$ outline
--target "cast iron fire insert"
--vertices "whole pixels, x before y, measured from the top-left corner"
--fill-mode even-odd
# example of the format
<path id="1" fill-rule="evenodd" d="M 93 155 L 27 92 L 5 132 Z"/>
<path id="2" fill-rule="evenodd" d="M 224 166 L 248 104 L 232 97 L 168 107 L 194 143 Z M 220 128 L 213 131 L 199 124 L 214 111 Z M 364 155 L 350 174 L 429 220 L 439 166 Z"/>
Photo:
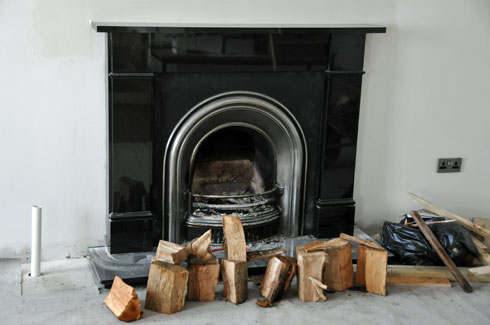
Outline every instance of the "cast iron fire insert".
<path id="1" fill-rule="evenodd" d="M 264 221 L 257 229 L 249 228 L 249 236 L 256 239 L 277 232 L 288 235 L 310 234 L 323 238 L 353 231 L 355 205 L 353 194 L 355 161 L 365 39 L 367 33 L 384 33 L 384 27 L 332 26 L 301 28 L 226 28 L 116 27 L 98 25 L 97 30 L 108 34 L 109 124 L 109 195 L 108 242 L 111 253 L 150 251 L 161 238 L 180 242 L 197 234 L 224 213 L 230 203 L 235 204 L 231 212 Z M 259 115 L 283 114 L 279 122 L 261 121 Z M 212 148 L 219 141 L 228 148 L 221 153 Z M 226 113 L 219 109 L 235 107 Z M 287 177 L 288 164 L 293 174 Z M 214 240 L 221 240 L 218 230 Z M 203 122 L 202 127 L 192 127 Z"/>

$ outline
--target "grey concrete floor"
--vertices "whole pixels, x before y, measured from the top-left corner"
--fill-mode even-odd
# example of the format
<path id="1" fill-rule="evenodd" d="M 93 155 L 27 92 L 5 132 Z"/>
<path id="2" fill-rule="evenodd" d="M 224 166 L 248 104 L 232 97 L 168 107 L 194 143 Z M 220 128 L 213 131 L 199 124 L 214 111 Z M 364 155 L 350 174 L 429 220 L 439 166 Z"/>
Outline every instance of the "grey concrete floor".
<path id="1" fill-rule="evenodd" d="M 186 302 L 184 311 L 170 315 L 161 314 L 144 309 L 144 317 L 135 324 L 155 323 L 174 324 L 296 324 L 300 323 L 317 324 L 341 323 L 346 324 L 472 324 L 490 324 L 490 284 L 472 283 L 474 290 L 473 294 L 467 294 L 455 283 L 452 288 L 422 288 L 388 287 L 388 296 L 384 297 L 350 290 L 327 295 L 328 301 L 320 303 L 302 303 L 297 297 L 297 291 L 295 282 L 284 299 L 271 308 L 266 309 L 256 306 L 255 302 L 260 296 L 258 287 L 250 280 L 249 285 L 249 299 L 241 305 L 235 305 L 226 301 L 221 297 L 222 285 L 217 286 L 217 300 L 208 303 Z M 43 276 L 36 279 L 28 278 L 28 265 L 22 265 L 22 296 L 14 295 L 3 288 L 0 297 L 0 324 L 113 324 L 120 323 L 102 303 L 109 290 L 99 291 L 91 280 L 86 259 L 77 259 L 43 263 Z M 137 293 L 144 307 L 145 287 L 137 287 Z"/>

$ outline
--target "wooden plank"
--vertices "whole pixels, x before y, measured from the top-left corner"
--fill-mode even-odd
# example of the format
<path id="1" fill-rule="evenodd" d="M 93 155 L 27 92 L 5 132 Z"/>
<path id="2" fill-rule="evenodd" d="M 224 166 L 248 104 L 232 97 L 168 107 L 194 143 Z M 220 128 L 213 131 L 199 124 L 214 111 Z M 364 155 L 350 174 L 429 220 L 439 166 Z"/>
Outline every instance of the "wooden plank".
<path id="1" fill-rule="evenodd" d="M 474 237 L 473 236 L 473 241 L 479 253 L 478 260 L 482 265 L 487 266 L 485 265 L 490 265 L 490 254 L 487 252 L 486 247 L 482 242 Z"/>
<path id="2" fill-rule="evenodd" d="M 410 212 L 411 215 L 419 226 L 420 229 L 424 235 L 436 252 L 441 259 L 456 279 L 465 292 L 470 293 L 474 290 L 464 277 L 458 269 L 454 263 L 430 229 L 425 223 L 416 210 Z"/>
<path id="3" fill-rule="evenodd" d="M 451 287 L 451 283 L 448 279 L 434 278 L 430 278 L 408 277 L 387 277 L 387 284 L 393 286 L 398 286 L 421 287 Z"/>
<path id="4" fill-rule="evenodd" d="M 364 285 L 366 284 L 365 279 L 365 262 L 366 264 L 365 256 L 366 246 L 362 245 L 359 245 L 358 248 L 357 260 L 356 279 L 356 284 L 360 285 Z"/>
<path id="5" fill-rule="evenodd" d="M 464 227 L 482 236 L 486 237 L 490 237 L 490 230 L 460 216 L 440 208 L 431 202 L 413 193 L 407 193 L 420 204 L 426 208 L 431 212 L 445 218 L 455 220 Z"/>
<path id="6" fill-rule="evenodd" d="M 247 252 L 247 260 L 249 261 L 253 261 L 257 260 L 266 259 L 276 256 L 278 256 L 286 252 L 285 248 L 281 248 L 277 249 Z"/>
<path id="7" fill-rule="evenodd" d="M 340 238 L 336 238 L 326 242 L 326 252 L 328 256 L 328 262 L 325 266 L 324 277 L 324 283 L 331 289 L 338 291 L 342 291 L 351 287 L 354 285 L 353 280 L 353 275 L 352 258 L 350 242 L 344 240 Z"/>
<path id="8" fill-rule="evenodd" d="M 241 262 L 247 262 L 246 244 L 243 226 L 238 216 L 223 216 L 223 231 L 225 239 L 225 247 L 226 259 L 230 261 Z"/>
<path id="9" fill-rule="evenodd" d="M 470 268 L 469 271 L 475 275 L 485 275 L 490 274 L 490 266 L 488 265 L 486 266 L 478 267 L 474 268 Z"/>
<path id="10" fill-rule="evenodd" d="M 104 303 L 113 313 L 119 320 L 128 322 L 140 319 L 143 314 L 141 310 L 141 304 L 136 293 L 134 288 L 126 284 L 119 276 L 115 276 L 111 289 L 108 295 L 104 301 Z"/>
<path id="11" fill-rule="evenodd" d="M 444 266 L 429 266 L 407 265 L 388 265 L 388 277 L 415 277 L 436 278 L 440 278 L 447 279 L 451 281 L 456 281 L 454 277 L 448 269 Z M 472 282 L 490 283 L 490 275 L 475 275 L 470 272 L 468 267 L 460 267 L 459 270 L 466 278 Z M 357 265 L 354 265 L 354 269 L 357 269 Z"/>
<path id="12" fill-rule="evenodd" d="M 297 246 L 296 250 L 298 269 L 298 296 L 301 301 L 306 302 L 325 301 L 326 297 L 319 293 L 318 286 L 310 278 L 317 280 L 323 283 L 323 279 L 325 266 L 328 260 L 326 253 L 320 251 L 307 253 L 303 246 Z"/>
<path id="13" fill-rule="evenodd" d="M 208 264 L 204 265 L 188 265 L 189 276 L 188 297 L 188 301 L 194 301 L 207 302 L 215 300 L 215 290 L 219 280 L 220 268 L 220 264 Z"/>
<path id="14" fill-rule="evenodd" d="M 383 250 L 385 249 L 375 243 L 374 242 L 362 239 L 343 233 L 341 233 L 340 236 L 341 239 L 353 242 L 364 245 L 373 249 Z"/>
<path id="15" fill-rule="evenodd" d="M 487 229 L 490 229 L 490 218 L 486 218 L 472 217 L 471 220 L 474 224 L 484 227 Z M 490 237 L 483 237 L 483 243 L 487 248 L 484 249 L 487 250 L 487 252 L 490 245 Z"/>
<path id="16" fill-rule="evenodd" d="M 163 262 L 177 265 L 187 260 L 188 254 L 188 250 L 184 247 L 175 243 L 162 240 L 160 240 L 157 249 L 155 256 L 157 260 Z"/>
<path id="17" fill-rule="evenodd" d="M 223 280 L 223 296 L 229 301 L 233 303 L 238 304 L 243 303 L 247 299 L 248 295 L 248 263 L 244 262 L 230 261 L 226 259 L 220 259 L 220 263 L 222 276 Z"/>
<path id="18" fill-rule="evenodd" d="M 365 267 L 365 274 L 366 290 L 369 292 L 381 295 L 386 296 L 387 262 L 388 258 L 388 254 L 386 250 L 373 249 L 367 246 L 365 253 L 365 258 L 366 262 Z"/>
<path id="19" fill-rule="evenodd" d="M 163 262 L 158 261 L 151 263 L 148 279 L 146 295 L 145 308 L 151 310 L 162 313 L 171 314 L 183 310 L 185 302 L 185 295 L 187 287 L 189 273 L 186 269 L 179 265 L 175 265 Z"/>

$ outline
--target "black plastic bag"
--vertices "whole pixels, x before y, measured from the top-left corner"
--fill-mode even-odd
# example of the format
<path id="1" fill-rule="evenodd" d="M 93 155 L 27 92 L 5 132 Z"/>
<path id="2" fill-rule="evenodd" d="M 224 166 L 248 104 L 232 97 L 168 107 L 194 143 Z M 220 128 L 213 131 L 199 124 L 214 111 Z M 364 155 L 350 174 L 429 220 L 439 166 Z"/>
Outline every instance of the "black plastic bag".
<path id="1" fill-rule="evenodd" d="M 392 252 L 399 260 L 400 264 L 417 265 L 443 265 L 437 254 L 418 227 L 405 226 L 404 223 L 415 221 L 407 215 L 399 224 L 390 222 L 385 222 L 383 226 L 381 242 L 382 246 Z M 452 258 L 456 265 L 463 266 L 469 254 L 476 257 L 479 254 L 473 242 L 471 233 L 458 224 L 454 223 L 440 223 L 428 225 L 448 254 Z M 425 222 L 446 220 L 444 218 L 436 217 L 428 217 L 426 213 L 423 217 Z"/>

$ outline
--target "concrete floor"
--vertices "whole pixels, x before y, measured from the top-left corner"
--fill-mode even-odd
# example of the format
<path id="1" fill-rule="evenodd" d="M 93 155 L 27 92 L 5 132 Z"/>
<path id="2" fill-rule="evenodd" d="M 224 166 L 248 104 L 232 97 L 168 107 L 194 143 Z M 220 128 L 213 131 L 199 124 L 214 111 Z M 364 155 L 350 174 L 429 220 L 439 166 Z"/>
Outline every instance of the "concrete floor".
<path id="1" fill-rule="evenodd" d="M 252 324 L 256 323 L 277 324 L 296 324 L 300 323 L 317 324 L 340 323 L 357 325 L 361 323 L 392 324 L 490 324 L 490 317 L 489 299 L 490 295 L 490 284 L 472 283 L 474 290 L 472 294 L 464 293 L 456 283 L 452 288 L 414 288 L 388 287 L 389 294 L 385 297 L 350 290 L 333 294 L 327 294 L 328 301 L 321 303 L 301 303 L 297 297 L 296 284 L 293 284 L 286 297 L 271 308 L 264 309 L 255 305 L 255 300 L 260 297 L 259 288 L 250 280 L 249 285 L 249 299 L 241 305 L 235 305 L 225 301 L 221 296 L 222 284 L 217 287 L 217 300 L 208 303 L 186 302 L 184 311 L 171 315 L 167 315 L 145 310 L 143 318 L 136 324 L 154 323 L 177 324 Z M 8 294 L 17 288 L 1 288 L 0 303 L 0 324 L 103 324 L 120 323 L 102 303 L 109 290 L 99 291 L 93 282 L 85 259 L 76 259 L 42 263 L 43 276 L 36 279 L 28 277 L 28 265 L 22 265 L 22 295 Z M 145 287 L 135 288 L 144 307 Z M 3 282 L 15 287 L 17 282 L 13 281 Z"/>

